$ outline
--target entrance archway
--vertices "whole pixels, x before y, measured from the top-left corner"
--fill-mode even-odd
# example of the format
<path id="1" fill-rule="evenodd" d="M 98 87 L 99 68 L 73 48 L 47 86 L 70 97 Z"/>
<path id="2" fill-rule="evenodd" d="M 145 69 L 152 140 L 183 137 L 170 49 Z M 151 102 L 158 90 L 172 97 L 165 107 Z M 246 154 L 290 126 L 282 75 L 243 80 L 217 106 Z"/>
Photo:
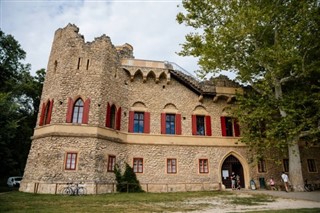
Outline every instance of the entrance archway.
<path id="1" fill-rule="evenodd" d="M 240 161 L 233 155 L 229 155 L 224 161 L 221 168 L 221 172 L 222 182 L 225 186 L 227 188 L 231 188 L 231 181 L 230 177 L 232 172 L 235 172 L 235 174 L 240 176 L 240 182 L 241 188 L 244 188 L 245 186 L 245 181 L 243 167 Z"/>

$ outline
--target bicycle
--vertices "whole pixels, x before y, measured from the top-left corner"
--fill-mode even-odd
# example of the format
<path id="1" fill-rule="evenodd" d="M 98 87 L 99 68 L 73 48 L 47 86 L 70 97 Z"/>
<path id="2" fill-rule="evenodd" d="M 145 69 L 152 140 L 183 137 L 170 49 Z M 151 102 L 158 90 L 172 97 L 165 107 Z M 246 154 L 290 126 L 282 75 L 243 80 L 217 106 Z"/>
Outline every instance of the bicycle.
<path id="1" fill-rule="evenodd" d="M 312 184 L 308 184 L 308 180 L 306 178 L 305 181 L 304 187 L 305 191 L 310 192 L 310 191 L 314 191 L 315 190 L 313 185 Z"/>
<path id="2" fill-rule="evenodd" d="M 77 195 L 81 196 L 86 194 L 86 189 L 84 185 L 76 183 L 67 183 L 67 186 L 63 188 L 62 194 L 65 195 L 70 195 L 68 196 Z"/>

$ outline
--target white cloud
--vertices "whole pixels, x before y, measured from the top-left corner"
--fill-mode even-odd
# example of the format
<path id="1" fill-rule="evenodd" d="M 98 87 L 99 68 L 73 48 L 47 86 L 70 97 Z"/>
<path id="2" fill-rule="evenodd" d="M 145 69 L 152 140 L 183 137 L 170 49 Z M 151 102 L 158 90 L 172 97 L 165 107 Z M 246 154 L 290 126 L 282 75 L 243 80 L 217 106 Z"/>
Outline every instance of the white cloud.
<path id="1" fill-rule="evenodd" d="M 175 53 L 181 50 L 180 44 L 184 42 L 184 36 L 191 30 L 177 23 L 175 19 L 177 14 L 182 9 L 177 7 L 180 1 L 91 1 L 56 1 L 34 0 L 25 1 L 5 0 L 0 1 L 1 12 L 0 23 L 1 30 L 8 34 L 13 35 L 27 53 L 26 62 L 31 64 L 33 74 L 37 69 L 46 68 L 51 48 L 52 41 L 55 31 L 59 28 L 63 28 L 69 23 L 76 24 L 80 29 L 80 33 L 84 36 L 86 41 L 91 41 L 95 38 L 105 34 L 110 37 L 114 45 L 121 45 L 125 43 L 131 44 L 134 48 L 134 57 L 141 59 L 167 61 L 171 61 L 176 63 L 190 72 L 199 69 L 195 58 L 189 57 L 180 57 Z"/>

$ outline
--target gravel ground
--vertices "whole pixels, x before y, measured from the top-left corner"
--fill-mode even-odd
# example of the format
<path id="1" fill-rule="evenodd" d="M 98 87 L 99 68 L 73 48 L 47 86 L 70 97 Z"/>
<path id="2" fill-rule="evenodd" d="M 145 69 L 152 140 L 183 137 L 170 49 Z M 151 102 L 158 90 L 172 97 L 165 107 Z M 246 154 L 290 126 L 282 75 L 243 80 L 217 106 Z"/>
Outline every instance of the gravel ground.
<path id="1" fill-rule="evenodd" d="M 208 198 L 205 202 L 210 206 L 207 209 L 199 211 L 193 211 L 193 213 L 215 213 L 238 212 L 244 212 L 268 210 L 294 209 L 307 208 L 320 208 L 320 191 L 308 192 L 291 192 L 287 193 L 282 191 L 276 191 L 258 190 L 254 191 L 248 190 L 242 190 L 240 191 L 234 191 L 235 196 L 246 197 L 244 196 L 249 196 L 252 194 L 257 194 L 261 193 L 271 195 L 275 197 L 275 201 L 265 203 L 261 205 L 256 205 L 252 206 L 228 204 L 225 200 L 221 199 L 212 199 Z M 203 199 L 202 201 L 197 201 L 204 203 Z"/>

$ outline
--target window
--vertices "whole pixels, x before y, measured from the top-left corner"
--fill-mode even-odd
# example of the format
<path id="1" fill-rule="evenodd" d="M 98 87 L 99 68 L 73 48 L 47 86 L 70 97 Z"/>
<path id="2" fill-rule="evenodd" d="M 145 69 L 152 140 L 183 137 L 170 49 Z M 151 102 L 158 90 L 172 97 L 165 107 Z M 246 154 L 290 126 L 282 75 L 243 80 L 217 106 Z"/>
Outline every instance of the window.
<path id="1" fill-rule="evenodd" d="M 314 159 L 307 159 L 308 168 L 309 172 L 317 172 L 316 164 Z"/>
<path id="2" fill-rule="evenodd" d="M 109 172 L 113 172 L 114 170 L 115 165 L 116 161 L 116 157 L 112 155 L 109 155 L 108 158 L 108 167 L 107 171 Z"/>
<path id="3" fill-rule="evenodd" d="M 120 106 L 117 111 L 117 107 L 114 105 L 110 106 L 109 102 L 107 105 L 106 120 L 106 127 L 112 128 L 118 130 L 120 130 L 121 118 L 121 108 Z"/>
<path id="4" fill-rule="evenodd" d="M 83 103 L 82 99 L 78 99 L 75 103 L 73 110 L 72 124 L 73 123 L 82 123 L 83 111 Z"/>
<path id="5" fill-rule="evenodd" d="M 48 120 L 49 116 L 50 104 L 51 106 L 50 102 L 50 100 L 46 105 L 45 109 L 44 120 L 44 124 L 48 124 L 51 122 Z"/>
<path id="6" fill-rule="evenodd" d="M 221 117 L 221 124 L 222 136 L 232 136 L 239 137 L 240 135 L 240 128 L 238 124 L 237 120 L 231 117 Z"/>
<path id="7" fill-rule="evenodd" d="M 211 118 L 210 116 L 196 115 L 192 115 L 192 134 L 195 135 L 203 135 L 210 136 L 212 135 L 211 128 Z"/>
<path id="8" fill-rule="evenodd" d="M 289 172 L 289 160 L 287 159 L 283 159 L 283 168 L 284 172 Z"/>
<path id="9" fill-rule="evenodd" d="M 50 100 L 45 103 L 42 104 L 42 110 L 40 116 L 39 126 L 46 125 L 46 124 L 50 124 L 51 120 L 51 116 L 53 107 L 53 102 L 54 104 L 53 98 L 50 102 Z"/>
<path id="10" fill-rule="evenodd" d="M 167 159 L 167 173 L 170 174 L 177 173 L 177 163 L 176 159 Z"/>
<path id="11" fill-rule="evenodd" d="M 67 153 L 66 154 L 65 169 L 66 170 L 76 170 L 77 157 L 77 153 L 69 152 Z"/>
<path id="12" fill-rule="evenodd" d="M 173 114 L 166 114 L 166 134 L 175 134 L 175 115 Z"/>
<path id="13" fill-rule="evenodd" d="M 181 114 L 163 113 L 161 113 L 161 134 L 172 134 L 181 135 Z"/>
<path id="14" fill-rule="evenodd" d="M 143 158 L 134 158 L 133 161 L 133 171 L 136 173 L 142 173 L 143 171 Z"/>
<path id="15" fill-rule="evenodd" d="M 265 160 L 261 159 L 258 161 L 258 172 L 261 173 L 265 173 L 266 171 L 266 165 Z"/>
<path id="16" fill-rule="evenodd" d="M 197 135 L 205 135 L 205 129 L 204 120 L 204 116 L 196 116 L 196 121 Z"/>
<path id="17" fill-rule="evenodd" d="M 208 159 L 199 159 L 199 173 L 207 173 L 209 172 L 208 167 Z"/>
<path id="18" fill-rule="evenodd" d="M 140 133 L 150 133 L 150 113 L 148 112 L 138 112 L 130 111 L 129 114 L 129 132 Z"/>
<path id="19" fill-rule="evenodd" d="M 79 98 L 74 102 L 72 98 L 69 98 L 68 102 L 68 106 L 66 120 L 67 123 L 79 123 L 88 124 L 89 116 L 90 101 L 89 97 L 84 103 L 83 100 L 80 98 Z"/>
<path id="20" fill-rule="evenodd" d="M 116 107 L 113 105 L 112 104 L 110 111 L 110 125 L 109 123 L 110 128 L 113 128 L 114 130 L 115 126 L 116 114 Z"/>
<path id="21" fill-rule="evenodd" d="M 135 112 L 134 115 L 134 132 L 137 133 L 143 133 L 144 131 L 144 113 L 142 112 Z"/>

